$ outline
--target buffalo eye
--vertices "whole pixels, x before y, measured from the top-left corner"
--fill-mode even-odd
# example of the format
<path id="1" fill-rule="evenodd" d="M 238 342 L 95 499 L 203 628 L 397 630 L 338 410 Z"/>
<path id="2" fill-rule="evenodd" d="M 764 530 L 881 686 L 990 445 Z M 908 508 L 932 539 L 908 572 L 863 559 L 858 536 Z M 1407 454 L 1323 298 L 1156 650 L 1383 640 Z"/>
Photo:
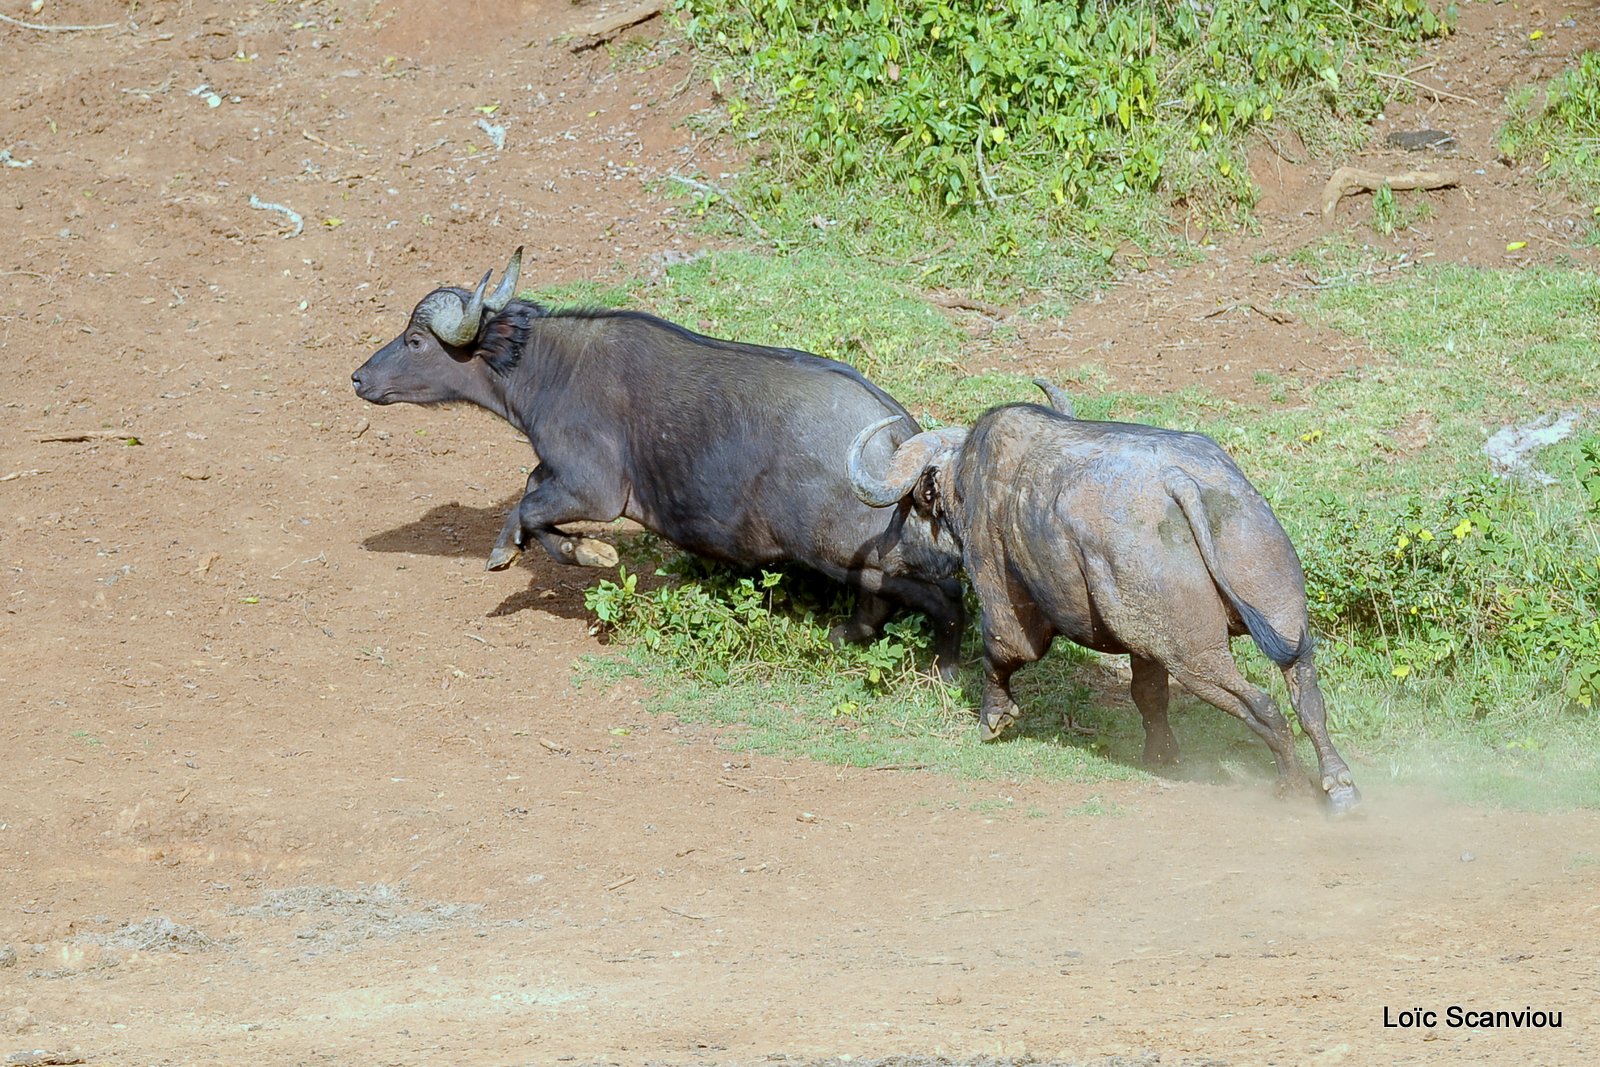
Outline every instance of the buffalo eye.
<path id="1" fill-rule="evenodd" d="M 408 336 L 406 342 L 409 348 L 413 350 L 420 350 L 423 346 L 422 340 L 419 335 L 413 334 Z"/>

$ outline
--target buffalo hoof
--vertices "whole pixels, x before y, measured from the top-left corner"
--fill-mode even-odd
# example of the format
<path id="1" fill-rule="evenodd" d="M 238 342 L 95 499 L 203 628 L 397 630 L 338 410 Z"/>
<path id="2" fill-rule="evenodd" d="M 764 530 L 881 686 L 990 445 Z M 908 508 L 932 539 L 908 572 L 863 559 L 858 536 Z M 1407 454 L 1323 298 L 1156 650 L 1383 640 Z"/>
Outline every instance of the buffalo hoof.
<path id="1" fill-rule="evenodd" d="M 1008 712 L 1003 712 L 992 719 L 987 715 L 980 713 L 978 726 L 980 741 L 986 743 L 998 740 L 1016 721 L 1016 716 Z"/>
<path id="2" fill-rule="evenodd" d="M 1349 815 L 1361 805 L 1361 796 L 1354 784 L 1348 771 L 1343 771 L 1336 777 L 1325 777 L 1321 785 L 1326 794 L 1327 811 L 1330 816 L 1338 817 Z"/>
<path id="3" fill-rule="evenodd" d="M 519 559 L 522 553 L 520 548 L 514 545 L 497 545 L 489 555 L 484 568 L 489 571 L 500 571 L 509 567 Z"/>
<path id="4" fill-rule="evenodd" d="M 604 542 L 590 538 L 584 537 L 562 543 L 562 550 L 578 565 L 587 567 L 606 568 L 616 567 L 620 559 L 615 548 Z"/>
<path id="5" fill-rule="evenodd" d="M 848 622 L 836 625 L 829 630 L 828 641 L 834 647 L 842 647 L 848 644 L 857 644 L 865 642 L 874 636 L 872 631 L 863 632 L 855 626 Z"/>

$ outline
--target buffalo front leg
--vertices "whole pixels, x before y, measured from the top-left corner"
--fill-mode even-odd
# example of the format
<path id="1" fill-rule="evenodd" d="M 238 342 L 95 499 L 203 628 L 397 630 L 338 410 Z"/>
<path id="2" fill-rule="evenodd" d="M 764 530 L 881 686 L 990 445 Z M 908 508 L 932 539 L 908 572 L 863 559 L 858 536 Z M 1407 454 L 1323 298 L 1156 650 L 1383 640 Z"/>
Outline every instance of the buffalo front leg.
<path id="1" fill-rule="evenodd" d="M 520 516 L 521 500 L 510 509 L 486 562 L 486 569 L 492 571 L 502 570 L 512 565 L 522 554 L 521 525 Z M 533 494 L 547 476 L 547 471 L 542 464 L 535 467 L 528 477 L 523 498 Z"/>
<path id="2" fill-rule="evenodd" d="M 1021 717 L 1021 711 L 1011 694 L 1010 676 L 1027 661 L 1019 657 L 998 655 L 986 647 L 984 659 L 985 673 L 982 702 L 979 713 L 979 735 L 982 742 L 996 741 Z"/>
<path id="3" fill-rule="evenodd" d="M 510 531 L 510 541 L 519 551 L 527 546 L 529 537 L 537 539 L 555 561 L 563 564 L 610 568 L 618 563 L 616 549 L 602 541 L 560 530 L 558 524 L 585 520 L 604 521 L 620 513 L 620 505 L 613 507 L 588 495 L 575 492 L 554 476 L 540 477 L 542 466 L 529 478 L 532 486 L 537 477 L 538 483 L 519 501 L 513 521 L 508 520 L 501 537 Z"/>
<path id="4" fill-rule="evenodd" d="M 1009 681 L 1012 674 L 1023 665 L 1039 660 L 1048 651 L 1056 632 L 1036 606 L 1017 591 L 997 581 L 993 571 L 979 571 L 973 575 L 982 608 L 981 627 L 983 640 L 985 677 L 979 726 L 980 740 L 994 741 L 1021 717 L 1021 711 L 1011 693 Z"/>
<path id="5" fill-rule="evenodd" d="M 876 638 L 893 611 L 894 605 L 885 598 L 863 590 L 858 595 L 855 610 L 847 621 L 832 628 L 829 634 L 830 641 L 835 645 L 863 643 Z"/>
<path id="6" fill-rule="evenodd" d="M 1348 766 L 1332 743 L 1327 730 L 1324 702 L 1317 680 L 1315 666 L 1308 654 L 1283 670 L 1292 703 L 1296 710 L 1302 729 L 1311 740 L 1318 759 L 1321 787 L 1327 798 L 1328 812 L 1333 815 L 1344 815 L 1358 807 L 1361 800 L 1360 792 L 1355 786 Z"/>
<path id="7" fill-rule="evenodd" d="M 884 595 L 926 615 L 932 631 L 935 669 L 940 679 L 948 684 L 957 679 L 961 643 L 966 621 L 965 607 L 959 582 L 952 579 L 935 582 L 913 580 L 903 576 L 895 576 L 885 580 L 881 590 Z"/>
<path id="8" fill-rule="evenodd" d="M 1147 766 L 1170 766 L 1180 763 L 1179 749 L 1168 720 L 1169 692 L 1169 676 L 1165 668 L 1157 661 L 1135 655 L 1131 657 L 1132 678 L 1131 689 L 1134 702 L 1142 717 L 1145 733 L 1143 761 Z"/>

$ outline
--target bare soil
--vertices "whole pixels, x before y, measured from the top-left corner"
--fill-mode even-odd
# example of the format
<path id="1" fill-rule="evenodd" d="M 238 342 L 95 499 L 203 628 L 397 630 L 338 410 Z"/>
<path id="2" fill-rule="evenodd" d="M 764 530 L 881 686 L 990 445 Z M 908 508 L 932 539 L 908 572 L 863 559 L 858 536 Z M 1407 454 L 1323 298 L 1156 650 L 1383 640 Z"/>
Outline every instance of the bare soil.
<path id="1" fill-rule="evenodd" d="M 530 458 L 514 432 L 479 412 L 362 406 L 347 377 L 433 284 L 468 282 L 525 242 L 531 280 L 556 281 L 644 272 L 698 244 L 655 190 L 666 173 L 719 175 L 734 165 L 684 121 L 714 104 L 657 20 L 624 34 L 626 61 L 563 41 L 627 2 L 137 4 L 49 0 L 36 15 L 14 0 L 5 12 L 25 21 L 118 28 L 46 33 L 1 23 L 0 143 L 20 166 L 0 167 L 0 508 L 5 587 L 0 633 L 0 1054 L 42 1049 L 96 1063 L 745 1063 L 833 1056 L 1026 1057 L 1121 1063 L 1589 1063 L 1596 1057 L 1600 817 L 1464 810 L 1367 779 L 1368 817 L 1331 825 L 1305 802 L 1276 802 L 1259 785 L 978 783 L 731 755 L 713 731 L 647 713 L 640 690 L 574 688 L 573 660 L 602 651 L 581 602 L 593 574 L 535 558 L 495 575 L 480 565 Z M 1309 384 L 1373 357 L 1339 339 L 1259 313 L 1296 282 L 1286 254 L 1371 210 L 1358 196 L 1326 223 L 1315 214 L 1325 172 L 1283 147 L 1257 162 L 1267 193 L 1259 236 L 1221 238 L 1199 265 L 1140 272 L 1063 323 L 1027 329 L 1009 360 L 1047 371 L 1087 357 L 1143 389 L 1260 387 L 1257 370 Z M 1504 85 L 1553 73 L 1568 53 L 1600 41 L 1600 7 L 1464 4 L 1463 32 L 1429 50 L 1415 78 L 1453 95 L 1391 107 L 1390 126 L 1453 129 L 1462 187 L 1429 195 L 1435 215 L 1393 241 L 1439 258 L 1498 264 L 1567 258 L 1576 211 L 1494 157 L 1491 138 Z M 1383 1012 L 1449 1007 L 1563 1010 L 1560 1030 L 1385 1029 Z M 252 194 L 303 216 L 298 237 L 284 214 L 250 207 Z M 1367 165 L 1414 165 L 1380 149 Z"/>

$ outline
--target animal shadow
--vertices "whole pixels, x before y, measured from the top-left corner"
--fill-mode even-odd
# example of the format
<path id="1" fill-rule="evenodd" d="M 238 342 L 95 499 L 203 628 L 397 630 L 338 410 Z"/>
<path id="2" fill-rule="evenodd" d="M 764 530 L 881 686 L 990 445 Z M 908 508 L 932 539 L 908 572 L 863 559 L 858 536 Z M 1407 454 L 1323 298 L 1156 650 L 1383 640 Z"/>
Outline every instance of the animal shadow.
<path id="1" fill-rule="evenodd" d="M 486 559 L 507 514 L 520 498 L 514 495 L 500 504 L 482 508 L 466 506 L 454 501 L 432 507 L 422 516 L 401 526 L 368 536 L 361 543 L 368 551 L 456 557 L 475 555 Z"/>
<path id="2" fill-rule="evenodd" d="M 435 506 L 413 521 L 366 537 L 361 543 L 368 551 L 474 559 L 481 563 L 486 560 L 507 515 L 520 497 L 514 496 L 495 506 L 474 507 L 452 502 Z M 601 579 L 614 576 L 614 572 L 558 564 L 537 544 L 506 571 L 488 575 L 490 584 L 521 585 L 485 614 L 489 617 L 504 617 L 532 610 L 560 617 L 587 620 L 592 617 L 584 602 L 586 590 Z"/>
<path id="3" fill-rule="evenodd" d="M 1142 720 L 1132 701 L 1125 677 L 1077 649 L 1058 649 L 1017 675 L 1016 696 L 1025 715 L 999 743 L 1023 737 L 1047 744 L 1077 749 L 1168 781 L 1218 785 L 1270 786 L 1276 778 L 1271 753 L 1245 725 L 1188 693 L 1179 683 L 1172 682 L 1170 718 L 1183 757 L 1177 765 L 1153 766 L 1143 762 L 1144 730 Z M 982 699 L 982 669 L 963 673 L 963 698 L 973 710 L 973 734 L 977 731 L 976 710 Z"/>

